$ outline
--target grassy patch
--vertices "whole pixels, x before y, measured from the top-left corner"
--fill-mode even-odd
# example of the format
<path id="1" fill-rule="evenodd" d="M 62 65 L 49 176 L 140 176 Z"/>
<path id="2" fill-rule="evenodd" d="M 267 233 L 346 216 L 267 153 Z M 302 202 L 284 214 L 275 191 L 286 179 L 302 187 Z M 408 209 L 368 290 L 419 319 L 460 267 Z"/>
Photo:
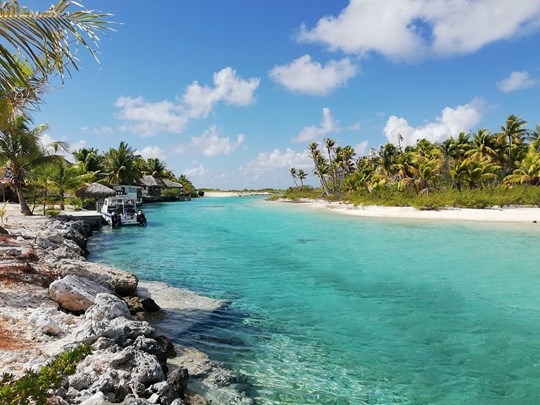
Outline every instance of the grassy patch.
<path id="1" fill-rule="evenodd" d="M 356 192 L 345 195 L 340 198 L 329 198 L 324 196 L 320 189 L 307 188 L 303 189 L 297 188 L 288 189 L 282 197 L 295 201 L 304 198 L 334 200 L 340 200 L 349 202 L 355 205 L 404 206 L 410 206 L 419 209 L 436 210 L 450 207 L 461 208 L 485 208 L 497 206 L 501 207 L 510 206 L 540 206 L 540 187 L 532 186 L 518 186 L 506 187 L 500 186 L 481 189 L 468 189 L 460 191 L 453 189 L 439 190 L 420 195 L 410 191 L 398 191 L 393 188 L 377 189 L 372 192 Z"/>
<path id="2" fill-rule="evenodd" d="M 0 378 L 0 403 L 4 405 L 29 405 L 34 404 L 41 405 L 45 405 L 53 390 L 60 388 L 63 378 L 74 373 L 78 363 L 91 353 L 91 348 L 86 345 L 82 345 L 69 352 L 62 353 L 47 365 L 42 367 L 39 372 L 30 371 L 26 371 L 24 375 L 17 380 L 10 374 L 3 374 Z"/>

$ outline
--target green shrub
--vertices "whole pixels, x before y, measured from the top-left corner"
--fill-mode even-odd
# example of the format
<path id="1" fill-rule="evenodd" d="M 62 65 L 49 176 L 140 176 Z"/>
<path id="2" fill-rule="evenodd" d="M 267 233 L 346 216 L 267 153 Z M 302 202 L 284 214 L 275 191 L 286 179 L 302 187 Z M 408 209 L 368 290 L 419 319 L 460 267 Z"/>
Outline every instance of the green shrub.
<path id="1" fill-rule="evenodd" d="M 26 371 L 19 379 L 15 379 L 11 374 L 3 374 L 0 380 L 0 404 L 5 405 L 32 405 L 30 404 L 45 405 L 47 402 L 47 398 L 51 396 L 53 390 L 60 388 L 63 378 L 74 373 L 78 363 L 91 353 L 91 348 L 87 345 L 81 345 L 69 352 L 62 353 L 47 365 L 41 367 L 40 372 L 30 371 Z"/>
<path id="2" fill-rule="evenodd" d="M 58 210 L 54 208 L 48 208 L 46 209 L 45 210 L 45 215 L 48 216 L 58 216 L 60 214 L 60 210 Z"/>
<path id="3" fill-rule="evenodd" d="M 305 186 L 303 187 L 292 187 L 286 190 L 282 196 L 282 197 L 290 200 L 297 201 L 303 198 L 316 199 L 323 198 L 323 193 L 321 189 L 317 188 L 317 189 L 310 186 Z"/>
<path id="4" fill-rule="evenodd" d="M 181 194 L 181 190 L 179 189 L 170 188 L 168 189 L 164 189 L 161 191 L 161 195 L 164 197 L 177 197 Z"/>
<path id="5" fill-rule="evenodd" d="M 80 198 L 76 197 L 69 197 L 65 199 L 65 203 L 66 205 L 70 205 L 76 210 L 81 210 L 83 206 L 83 202 Z"/>

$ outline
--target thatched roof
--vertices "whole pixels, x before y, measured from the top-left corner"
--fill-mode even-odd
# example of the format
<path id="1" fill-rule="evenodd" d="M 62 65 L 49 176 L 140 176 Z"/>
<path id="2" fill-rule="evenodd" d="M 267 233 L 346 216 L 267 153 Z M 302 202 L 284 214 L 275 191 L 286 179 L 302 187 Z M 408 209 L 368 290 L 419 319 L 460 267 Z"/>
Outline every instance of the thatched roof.
<path id="1" fill-rule="evenodd" d="M 177 182 L 172 181 L 168 179 L 163 179 L 162 181 L 167 188 L 174 188 L 183 189 L 183 185 Z"/>
<path id="2" fill-rule="evenodd" d="M 140 181 L 141 184 L 148 187 L 164 187 L 163 183 L 159 180 L 150 175 L 143 175 Z"/>
<path id="3" fill-rule="evenodd" d="M 100 199 L 116 195 L 116 191 L 110 188 L 98 183 L 92 183 L 91 185 L 84 187 L 80 189 L 75 193 L 77 197 L 82 198 L 89 198 Z"/>

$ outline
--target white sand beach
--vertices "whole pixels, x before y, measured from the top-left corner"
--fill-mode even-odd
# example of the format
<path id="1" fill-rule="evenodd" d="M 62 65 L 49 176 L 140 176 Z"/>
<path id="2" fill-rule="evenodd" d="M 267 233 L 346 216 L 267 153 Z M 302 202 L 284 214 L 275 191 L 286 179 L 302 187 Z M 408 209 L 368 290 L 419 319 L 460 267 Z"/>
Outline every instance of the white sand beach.
<path id="1" fill-rule="evenodd" d="M 526 222 L 531 223 L 535 221 L 540 222 L 540 208 L 507 207 L 503 208 L 477 209 L 456 208 L 437 210 L 419 210 L 412 207 L 357 206 L 351 204 L 336 202 L 330 202 L 322 200 L 300 200 L 303 205 L 316 209 L 330 209 L 339 214 L 363 217 L 392 218 L 428 220 L 467 221 L 492 222 Z"/>
<path id="2" fill-rule="evenodd" d="M 236 192 L 232 191 L 208 191 L 207 193 L 206 191 L 204 197 L 208 197 L 212 198 L 219 197 L 231 197 L 254 196 L 258 196 L 271 195 L 271 193 L 266 192 L 262 192 L 252 191 L 254 192 L 246 191 L 240 191 Z"/>
<path id="3" fill-rule="evenodd" d="M 216 198 L 217 197 L 235 197 L 239 196 L 239 193 L 235 192 L 221 191 L 207 191 L 206 193 L 205 191 L 204 197 Z"/>

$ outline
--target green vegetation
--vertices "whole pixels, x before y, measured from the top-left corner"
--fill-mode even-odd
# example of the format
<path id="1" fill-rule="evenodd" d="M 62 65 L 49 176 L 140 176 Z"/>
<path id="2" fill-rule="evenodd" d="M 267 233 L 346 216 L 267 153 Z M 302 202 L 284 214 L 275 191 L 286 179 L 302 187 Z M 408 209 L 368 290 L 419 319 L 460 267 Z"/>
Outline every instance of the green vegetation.
<path id="1" fill-rule="evenodd" d="M 17 194 L 20 204 L 22 213 L 26 215 L 31 214 L 23 192 L 26 177 L 31 170 L 41 165 L 50 164 L 61 157 L 48 153 L 47 148 L 42 145 L 39 136 L 47 129 L 47 125 L 41 125 L 34 128 L 30 128 L 31 121 L 28 116 L 22 114 L 16 116 L 13 122 L 0 127 L 0 165 L 8 169 L 11 173 L 13 187 Z M 56 143 L 48 146 L 55 148 L 60 145 Z"/>
<path id="2" fill-rule="evenodd" d="M 373 148 L 370 156 L 362 156 L 355 160 L 355 151 L 349 146 L 341 147 L 331 138 L 325 139 L 323 148 L 316 142 L 309 145 L 309 151 L 315 167 L 313 173 L 319 179 L 321 187 L 318 191 L 301 186 L 289 189 L 284 196 L 293 200 L 301 198 L 325 198 L 331 200 L 346 200 L 356 204 L 411 206 L 423 209 L 436 209 L 444 207 L 461 207 L 482 208 L 492 206 L 525 205 L 540 205 L 540 124 L 533 130 L 526 129 L 526 121 L 514 115 L 510 115 L 498 133 L 493 133 L 484 128 L 472 134 L 461 133 L 440 143 L 434 143 L 424 139 L 404 148 L 388 143 L 380 147 L 378 154 Z M 296 178 L 300 178 L 300 171 L 293 168 L 289 171 L 296 183 Z"/>
<path id="3" fill-rule="evenodd" d="M 29 405 L 33 404 L 42 405 L 46 404 L 53 390 L 60 388 L 63 378 L 74 373 L 78 363 L 91 353 L 91 347 L 86 345 L 82 345 L 70 351 L 63 353 L 58 356 L 46 366 L 41 367 L 40 372 L 30 371 L 26 371 L 22 377 L 16 379 L 10 374 L 3 374 L 0 380 L 0 403 L 6 405 Z"/>
<path id="4" fill-rule="evenodd" d="M 182 193 L 182 191 L 178 189 L 164 189 L 163 191 L 162 189 L 161 195 L 164 197 L 177 197 L 181 195 Z"/>
<path id="5" fill-rule="evenodd" d="M 50 75 L 58 72 L 63 79 L 65 73 L 70 73 L 70 68 L 78 69 L 77 58 L 76 54 L 80 45 L 85 48 L 97 59 L 95 49 L 99 40 L 97 32 L 110 29 L 110 23 L 106 20 L 110 15 L 85 9 L 77 3 L 67 0 L 61 0 L 45 11 L 33 11 L 19 5 L 17 0 L 3 2 L 0 8 L 0 19 L 1 35 L 4 41 L 0 46 L 0 53 L 2 60 L 0 71 L 0 93 L 4 94 L 20 92 L 21 88 L 26 91 L 26 96 L 36 96 L 40 89 L 39 84 L 45 83 Z"/>
<path id="6" fill-rule="evenodd" d="M 294 201 L 298 201 L 301 199 L 319 199 L 323 198 L 323 194 L 321 189 L 317 189 L 310 186 L 304 186 L 302 187 L 296 187 L 290 188 L 286 190 L 283 196 L 288 199 Z M 280 199 L 279 195 L 274 196 L 270 200 Z"/>
<path id="7" fill-rule="evenodd" d="M 139 180 L 142 176 L 141 166 L 137 161 L 137 157 L 134 153 L 133 149 L 125 142 L 122 141 L 117 149 L 111 148 L 105 154 L 103 159 L 104 163 L 103 169 L 106 174 L 107 172 L 107 182 L 111 184 L 133 184 Z"/>
<path id="8" fill-rule="evenodd" d="M 70 68 L 78 69 L 76 54 L 79 48 L 85 48 L 95 57 L 99 31 L 110 29 L 111 23 L 105 19 L 110 15 L 87 10 L 77 3 L 66 0 L 61 0 L 46 11 L 33 11 L 19 5 L 17 0 L 3 2 L 0 8 L 0 35 L 3 40 L 0 46 L 0 166 L 11 175 L 12 185 L 18 196 L 22 213 L 26 215 L 32 214 L 26 201 L 24 190 L 27 178 L 31 177 L 31 171 L 44 164 L 50 164 L 55 160 L 60 161 L 57 153 L 62 144 L 58 143 L 45 147 L 40 143 L 39 136 L 48 126 L 40 125 L 33 128 L 28 111 L 40 104 L 40 96 L 45 90 L 51 76 L 58 73 L 63 80 L 65 73 L 70 73 Z"/>
<path id="9" fill-rule="evenodd" d="M 6 200 L 0 208 L 0 226 L 2 226 L 4 225 L 4 221 L 7 211 L 7 204 L 10 202 Z"/>

